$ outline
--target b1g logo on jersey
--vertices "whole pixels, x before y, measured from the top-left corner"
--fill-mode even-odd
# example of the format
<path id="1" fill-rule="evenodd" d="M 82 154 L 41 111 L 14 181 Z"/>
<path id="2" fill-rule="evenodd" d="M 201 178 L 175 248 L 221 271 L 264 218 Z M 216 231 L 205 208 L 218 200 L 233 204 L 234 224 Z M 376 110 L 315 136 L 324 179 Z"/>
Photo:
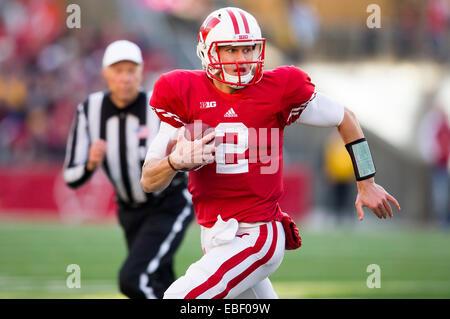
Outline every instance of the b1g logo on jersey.
<path id="1" fill-rule="evenodd" d="M 200 104 L 200 109 L 204 109 L 217 107 L 216 106 L 216 101 L 201 101 Z"/>

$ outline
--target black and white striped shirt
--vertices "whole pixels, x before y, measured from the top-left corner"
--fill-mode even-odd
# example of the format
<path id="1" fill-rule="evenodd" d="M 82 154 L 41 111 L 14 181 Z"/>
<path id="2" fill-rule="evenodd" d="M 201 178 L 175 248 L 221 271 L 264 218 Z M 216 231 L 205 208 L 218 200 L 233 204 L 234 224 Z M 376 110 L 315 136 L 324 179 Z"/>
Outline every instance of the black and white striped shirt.
<path id="1" fill-rule="evenodd" d="M 90 178 L 93 172 L 86 169 L 90 144 L 100 139 L 105 140 L 107 145 L 106 155 L 103 164 L 104 171 L 115 188 L 119 203 L 134 206 L 145 203 L 153 195 L 145 193 L 142 189 L 140 182 L 142 166 L 144 162 L 147 150 L 151 142 L 158 132 L 160 123 L 159 119 L 149 105 L 151 93 L 140 91 L 135 101 L 125 108 L 120 109 L 115 106 L 109 97 L 109 92 L 97 92 L 89 95 L 88 99 L 77 107 L 77 114 L 68 139 L 64 167 L 64 179 L 69 186 L 75 188 L 81 185 Z M 179 184 L 184 176 L 178 176 L 178 182 L 174 180 L 171 184 Z"/>

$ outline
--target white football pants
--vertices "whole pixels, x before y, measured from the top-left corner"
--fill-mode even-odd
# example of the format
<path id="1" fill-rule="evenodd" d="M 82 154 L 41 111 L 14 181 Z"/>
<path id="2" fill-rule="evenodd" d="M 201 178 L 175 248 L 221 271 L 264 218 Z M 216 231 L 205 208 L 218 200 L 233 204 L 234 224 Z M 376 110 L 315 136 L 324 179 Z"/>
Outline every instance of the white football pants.
<path id="1" fill-rule="evenodd" d="M 224 222 L 219 215 L 218 220 L 214 226 L 210 228 L 201 227 L 201 240 L 204 256 L 188 268 L 185 275 L 176 280 L 165 292 L 164 299 L 177 299 L 181 298 L 192 299 L 198 298 L 203 299 L 244 298 L 273 299 L 277 298 L 268 276 L 274 272 L 280 265 L 284 255 L 285 245 L 285 234 L 281 223 L 274 221 L 266 223 L 238 223 L 234 218 Z"/>

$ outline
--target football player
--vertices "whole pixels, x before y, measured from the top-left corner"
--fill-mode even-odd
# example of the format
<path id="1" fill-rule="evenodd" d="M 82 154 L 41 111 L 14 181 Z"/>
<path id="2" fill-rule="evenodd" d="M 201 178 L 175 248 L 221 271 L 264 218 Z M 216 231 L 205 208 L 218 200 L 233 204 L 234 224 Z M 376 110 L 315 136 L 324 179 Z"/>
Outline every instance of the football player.
<path id="1" fill-rule="evenodd" d="M 150 104 L 162 121 L 159 133 L 149 148 L 141 177 L 141 184 L 146 192 L 162 191 L 178 171 L 198 168 L 189 172 L 189 186 L 198 222 L 201 226 L 201 240 L 204 256 L 189 267 L 186 273 L 172 284 L 165 293 L 164 298 L 277 298 L 268 276 L 281 264 L 285 249 L 297 249 L 302 244 L 295 224 L 280 208 L 278 202 L 282 192 L 283 133 L 286 126 L 295 123 L 326 127 L 336 126 L 353 160 L 358 189 L 356 207 L 359 218 L 363 220 L 363 207 L 367 206 L 380 218 L 393 217 L 390 201 L 400 210 L 399 202 L 374 181 L 375 169 L 367 142 L 355 116 L 350 110 L 329 98 L 317 90 L 307 74 L 297 67 L 286 66 L 264 71 L 265 40 L 255 18 L 243 9 L 229 7 L 213 11 L 202 24 L 198 37 L 197 53 L 203 64 L 203 71 L 176 70 L 162 75 L 155 84 Z M 200 121 L 214 127 L 215 131 L 193 141 L 186 138 L 184 125 Z M 166 147 L 175 137 L 176 141 L 174 148 Z"/>

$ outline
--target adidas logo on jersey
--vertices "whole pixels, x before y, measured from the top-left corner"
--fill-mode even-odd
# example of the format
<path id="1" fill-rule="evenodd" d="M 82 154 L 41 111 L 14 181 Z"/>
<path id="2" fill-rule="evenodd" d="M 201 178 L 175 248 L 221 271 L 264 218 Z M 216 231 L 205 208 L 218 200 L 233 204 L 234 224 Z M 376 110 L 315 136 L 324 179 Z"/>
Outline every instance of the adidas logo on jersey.
<path id="1" fill-rule="evenodd" d="M 233 108 L 230 108 L 224 115 L 224 117 L 238 117 L 238 116 L 235 112 Z"/>

